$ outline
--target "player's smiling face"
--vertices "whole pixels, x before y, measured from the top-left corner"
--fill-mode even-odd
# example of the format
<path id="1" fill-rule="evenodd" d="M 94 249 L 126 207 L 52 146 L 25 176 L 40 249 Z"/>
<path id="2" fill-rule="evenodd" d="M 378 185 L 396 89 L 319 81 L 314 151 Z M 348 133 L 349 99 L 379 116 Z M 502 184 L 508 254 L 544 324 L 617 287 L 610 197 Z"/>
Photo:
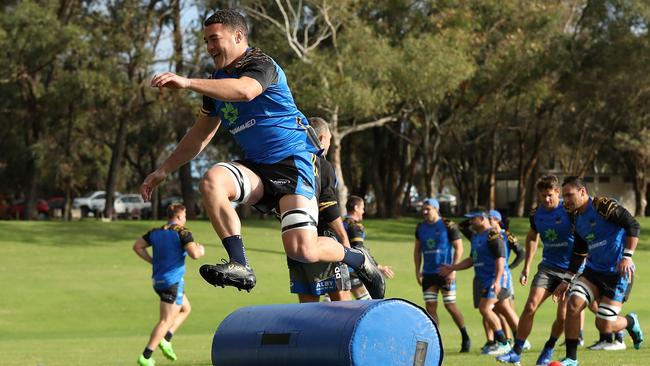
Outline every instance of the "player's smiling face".
<path id="1" fill-rule="evenodd" d="M 244 38 L 241 31 L 233 30 L 226 26 L 220 23 L 213 23 L 204 28 L 204 39 L 206 46 L 208 52 L 212 58 L 216 68 L 220 70 L 231 64 L 245 52 L 247 46 L 245 44 L 242 50 L 242 42 Z"/>
<path id="2" fill-rule="evenodd" d="M 551 188 L 552 189 L 545 189 L 538 192 L 539 199 L 544 206 L 548 209 L 553 209 L 559 205 L 560 195 L 560 190 Z"/>

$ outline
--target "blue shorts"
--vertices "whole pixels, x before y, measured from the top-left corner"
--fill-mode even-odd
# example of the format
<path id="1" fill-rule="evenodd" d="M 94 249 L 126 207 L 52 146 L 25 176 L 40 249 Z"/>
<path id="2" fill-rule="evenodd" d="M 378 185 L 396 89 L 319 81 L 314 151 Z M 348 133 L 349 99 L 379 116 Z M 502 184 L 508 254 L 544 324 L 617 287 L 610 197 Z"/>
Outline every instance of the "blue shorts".
<path id="1" fill-rule="evenodd" d="M 158 294 L 162 302 L 171 304 L 182 305 L 183 301 L 184 291 L 184 281 L 182 278 L 181 281 L 170 286 L 166 288 L 160 289 L 154 287 L 154 291 Z"/>

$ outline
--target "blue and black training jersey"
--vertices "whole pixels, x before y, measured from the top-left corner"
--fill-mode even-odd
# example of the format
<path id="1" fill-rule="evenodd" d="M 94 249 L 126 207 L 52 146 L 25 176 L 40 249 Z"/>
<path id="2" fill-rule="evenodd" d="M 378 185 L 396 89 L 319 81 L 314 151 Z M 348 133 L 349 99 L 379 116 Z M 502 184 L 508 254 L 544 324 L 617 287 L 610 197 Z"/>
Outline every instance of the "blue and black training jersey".
<path id="1" fill-rule="evenodd" d="M 230 132 L 245 153 L 244 159 L 263 164 L 273 164 L 290 156 L 305 153 L 313 153 L 318 155 L 322 152 L 319 141 L 304 115 L 297 109 L 284 72 L 274 60 L 257 48 L 249 48 L 243 58 L 231 67 L 216 71 L 211 75 L 211 79 L 239 78 L 243 76 L 250 77 L 258 81 L 264 91 L 251 101 L 227 102 L 216 100 L 207 96 L 203 96 L 203 105 L 200 111 L 201 115 L 220 118 L 223 124 Z"/>
<path id="2" fill-rule="evenodd" d="M 194 241 L 191 232 L 182 226 L 174 224 L 167 224 L 159 228 L 153 229 L 146 233 L 142 238 L 152 247 L 153 253 L 153 271 L 152 276 L 154 288 L 159 289 L 165 289 L 181 281 L 185 272 L 185 258 L 187 254 L 185 250 L 186 245 Z"/>
<path id="3" fill-rule="evenodd" d="M 423 259 L 422 274 L 436 274 L 440 266 L 444 264 L 448 265 L 453 264 L 454 248 L 452 244 L 453 241 L 461 239 L 459 230 L 456 224 L 452 221 L 445 219 L 439 219 L 437 222 L 431 223 L 424 221 L 418 224 L 415 231 L 415 237 L 419 241 Z"/>
<path id="4" fill-rule="evenodd" d="M 574 249 L 574 255 L 587 254 L 586 267 L 594 271 L 609 274 L 616 274 L 616 268 L 622 257 L 626 236 L 638 237 L 640 232 L 640 225 L 628 211 L 614 200 L 603 197 L 590 197 L 588 203 L 582 212 L 575 212 L 575 231 L 576 239 Z"/>
<path id="5" fill-rule="evenodd" d="M 562 201 L 558 206 L 550 210 L 543 206 L 536 208 L 531 214 L 529 219 L 531 229 L 540 234 L 543 245 L 542 260 L 541 264 L 552 267 L 567 270 L 569 266 L 574 244 L 574 238 L 571 218 L 564 206 Z"/>
<path id="6" fill-rule="evenodd" d="M 478 278 L 484 288 L 489 288 L 495 280 L 496 276 L 496 260 L 501 257 L 506 257 L 506 246 L 502 234 L 498 231 L 490 229 L 482 232 L 473 234 L 471 238 L 471 254 L 476 278 Z M 507 264 L 504 260 L 504 272 L 500 283 L 503 288 L 508 288 L 509 284 L 507 268 Z"/>

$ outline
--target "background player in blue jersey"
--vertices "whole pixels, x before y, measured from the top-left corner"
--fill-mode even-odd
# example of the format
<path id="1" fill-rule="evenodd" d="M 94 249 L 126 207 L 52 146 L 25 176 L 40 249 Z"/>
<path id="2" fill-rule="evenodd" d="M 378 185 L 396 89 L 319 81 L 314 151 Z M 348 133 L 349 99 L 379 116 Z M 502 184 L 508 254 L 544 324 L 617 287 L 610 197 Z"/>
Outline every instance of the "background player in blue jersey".
<path id="1" fill-rule="evenodd" d="M 203 246 L 195 242 L 191 232 L 184 227 L 186 220 L 186 208 L 180 204 L 171 204 L 168 209 L 168 223 L 161 227 L 151 230 L 135 242 L 133 248 L 137 255 L 147 262 L 152 264 L 152 272 L 153 288 L 160 298 L 160 319 L 152 331 L 148 344 L 138 360 L 138 364 L 142 366 L 150 366 L 156 364 L 151 356 L 155 347 L 159 346 L 166 357 L 172 360 L 177 359 L 171 344 L 171 340 L 174 333 L 187 318 L 191 310 L 191 306 L 184 290 L 185 257 L 188 253 L 191 258 L 196 259 L 204 255 L 205 251 Z M 152 247 L 152 255 L 148 253 L 147 247 Z"/>
<path id="2" fill-rule="evenodd" d="M 422 211 L 424 221 L 418 224 L 415 231 L 414 261 L 416 278 L 418 283 L 422 287 L 423 295 L 427 312 L 439 323 L 439 319 L 437 314 L 438 292 L 442 293 L 444 307 L 448 311 L 461 333 L 462 340 L 460 352 L 470 352 L 471 342 L 465 327 L 464 319 L 462 314 L 456 305 L 456 272 L 450 272 L 445 278 L 438 274 L 439 266 L 459 263 L 463 253 L 461 234 L 456 224 L 452 221 L 441 217 L 439 213 L 439 203 L 436 199 L 430 198 L 423 202 Z"/>
<path id="3" fill-rule="evenodd" d="M 346 207 L 347 213 L 343 221 L 344 226 L 351 246 L 358 249 L 362 248 L 369 253 L 369 249 L 364 245 L 366 237 L 366 233 L 365 228 L 362 222 L 365 211 L 365 201 L 360 197 L 351 194 L 346 203 Z M 369 292 L 361 281 L 357 271 L 352 270 L 350 274 L 351 284 L 351 291 L 357 300 L 366 300 L 374 298 Z M 393 278 L 394 274 L 392 267 L 378 264 L 372 256 L 371 258 L 384 277 L 389 278 Z"/>
<path id="4" fill-rule="evenodd" d="M 585 269 L 570 287 L 565 326 L 566 348 L 566 358 L 562 360 L 562 364 L 571 366 L 578 365 L 577 355 L 578 335 L 580 326 L 579 313 L 593 301 L 599 302 L 596 325 L 600 332 L 614 332 L 626 329 L 633 339 L 634 347 L 638 349 L 643 341 L 643 334 L 636 314 L 630 313 L 624 317 L 619 315 L 629 282 L 634 274 L 635 269 L 632 257 L 638 243 L 640 225 L 629 212 L 615 201 L 604 197 L 590 197 L 582 180 L 578 176 L 566 177 L 561 188 L 565 207 L 573 212 L 574 242 L 573 254 L 575 258 L 586 257 Z M 554 292 L 554 296 L 563 299 L 576 272 L 581 261 L 573 260 L 563 281 Z"/>
<path id="5" fill-rule="evenodd" d="M 509 296 L 505 275 L 505 258 L 506 246 L 502 235 L 500 231 L 491 227 L 486 210 L 478 208 L 464 216 L 469 218 L 473 233 L 471 237 L 471 253 L 469 257 L 456 264 L 448 265 L 441 265 L 438 273 L 444 277 L 454 271 L 467 269 L 473 266 L 476 275 L 479 279 L 483 288 L 482 295 L 479 305 L 479 311 L 488 324 L 490 328 L 495 330 L 496 344 L 487 354 L 496 355 L 507 353 L 510 349 L 498 317 L 494 310 L 495 306 L 502 307 Z"/>
<path id="6" fill-rule="evenodd" d="M 524 266 L 521 273 L 520 282 L 524 286 L 528 284 L 529 269 L 537 249 L 538 241 L 541 235 L 543 246 L 542 260 L 538 266 L 538 270 L 534 277 L 524 309 L 520 318 L 514 347 L 510 353 L 497 358 L 500 362 L 519 363 L 523 346 L 532 329 L 535 314 L 539 307 L 553 292 L 560 284 L 569 265 L 574 241 L 570 217 L 560 199 L 560 184 L 558 178 L 553 175 L 541 177 L 536 184 L 536 188 L 540 205 L 530 214 L 530 228 L 526 238 L 526 257 Z M 564 324 L 566 316 L 566 300 L 557 305 L 556 318 L 551 328 L 551 334 L 537 360 L 536 365 L 545 365 L 551 362 L 554 348 L 557 341 L 564 329 Z"/>
<path id="7" fill-rule="evenodd" d="M 229 256 L 229 263 L 202 266 L 200 272 L 205 280 L 215 286 L 233 286 L 250 291 L 255 285 L 256 279 L 246 257 L 241 234 L 241 223 L 230 201 L 253 205 L 262 203 L 273 208 L 279 204 L 282 226 L 282 239 L 286 255 L 301 262 L 343 262 L 356 269 L 373 297 L 384 298 L 384 279 L 365 251 L 343 247 L 330 237 L 317 237 L 318 208 L 315 195 L 314 155 L 322 152 L 318 140 L 303 114 L 296 107 L 284 73 L 274 60 L 257 48 L 249 48 L 246 21 L 240 13 L 229 8 L 215 13 L 204 22 L 204 37 L 208 51 L 217 69 L 209 79 L 190 79 L 168 72 L 157 75 L 150 81 L 153 87 L 191 90 L 203 94 L 203 105 L 195 123 L 160 167 L 146 178 L 140 189 L 142 196 L 148 201 L 152 191 L 168 174 L 197 156 L 210 141 L 221 124 L 225 125 L 245 153 L 244 160 L 228 163 L 219 163 L 204 174 L 200 186 L 206 211 Z"/>

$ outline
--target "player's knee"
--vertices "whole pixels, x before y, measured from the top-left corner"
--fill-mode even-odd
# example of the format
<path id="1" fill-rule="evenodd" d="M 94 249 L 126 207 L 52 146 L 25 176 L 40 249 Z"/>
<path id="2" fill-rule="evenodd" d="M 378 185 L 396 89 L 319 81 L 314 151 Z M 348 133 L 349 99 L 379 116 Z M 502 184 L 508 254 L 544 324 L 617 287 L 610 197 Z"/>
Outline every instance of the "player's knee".
<path id="1" fill-rule="evenodd" d="M 598 311 L 596 315 L 596 325 L 600 331 L 610 331 L 609 327 L 611 327 L 617 319 L 619 314 L 621 310 L 620 306 L 613 305 L 611 304 L 601 303 L 598 308 Z"/>
<path id="2" fill-rule="evenodd" d="M 288 248 L 285 247 L 286 254 L 291 258 L 297 261 L 304 263 L 314 263 L 319 261 L 319 257 L 318 253 L 315 249 L 310 246 L 306 245 L 293 245 Z"/>
<path id="3" fill-rule="evenodd" d="M 456 294 L 454 293 L 451 293 L 447 294 L 443 294 L 443 302 L 444 306 L 448 309 L 451 307 L 455 307 L 456 298 Z"/>
<path id="4" fill-rule="evenodd" d="M 537 304 L 532 301 L 528 301 L 525 305 L 524 308 L 523 313 L 527 315 L 533 315 L 536 311 L 538 308 L 538 304 Z"/>
<path id="5" fill-rule="evenodd" d="M 212 169 L 204 174 L 200 182 L 199 188 L 201 193 L 205 196 L 212 196 L 218 193 L 221 184 L 221 180 L 219 176 L 219 169 Z M 222 187 L 221 191 L 225 192 Z"/>

